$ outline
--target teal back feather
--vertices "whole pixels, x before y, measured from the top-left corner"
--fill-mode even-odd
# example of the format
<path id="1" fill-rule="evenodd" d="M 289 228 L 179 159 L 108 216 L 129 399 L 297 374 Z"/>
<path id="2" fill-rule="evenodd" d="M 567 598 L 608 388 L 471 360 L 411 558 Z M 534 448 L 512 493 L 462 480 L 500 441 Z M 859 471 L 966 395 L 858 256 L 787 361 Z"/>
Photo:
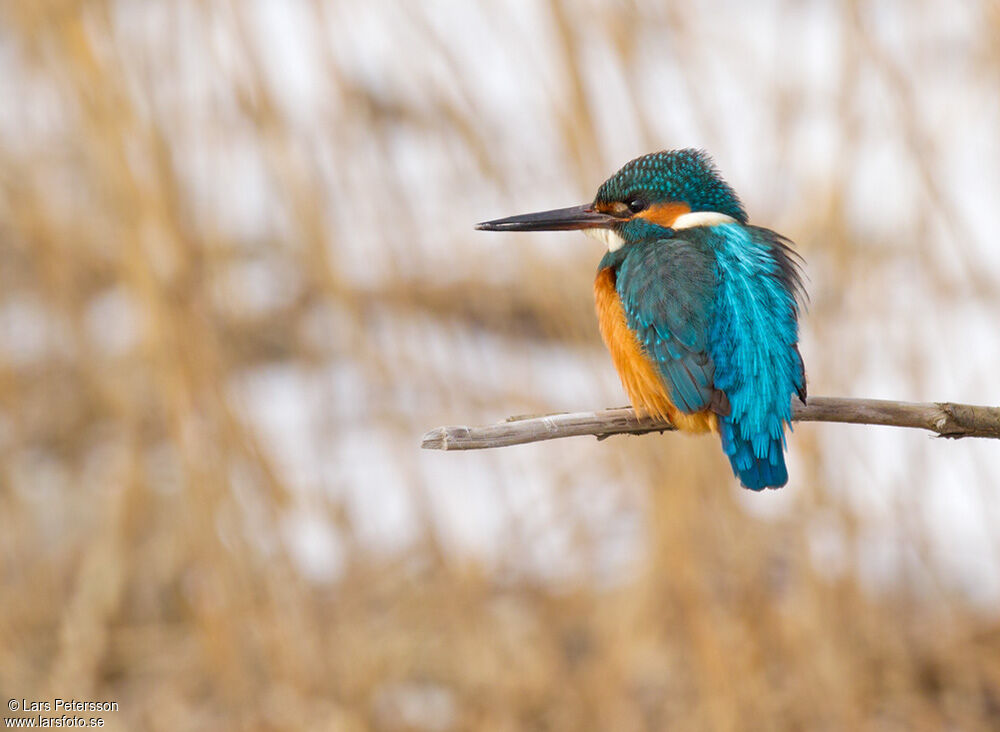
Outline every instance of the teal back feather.
<path id="1" fill-rule="evenodd" d="M 722 443 L 736 473 L 747 487 L 756 490 L 784 485 L 788 477 L 784 459 L 784 426 L 791 422 L 791 398 L 794 392 L 805 396 L 804 368 L 798 350 L 797 295 L 801 290 L 801 280 L 787 244 L 773 231 L 730 223 L 710 228 L 717 269 L 717 284 L 715 294 L 715 314 L 709 339 L 709 351 L 715 366 L 715 387 L 726 394 L 730 407 L 729 414 L 719 417 Z"/>

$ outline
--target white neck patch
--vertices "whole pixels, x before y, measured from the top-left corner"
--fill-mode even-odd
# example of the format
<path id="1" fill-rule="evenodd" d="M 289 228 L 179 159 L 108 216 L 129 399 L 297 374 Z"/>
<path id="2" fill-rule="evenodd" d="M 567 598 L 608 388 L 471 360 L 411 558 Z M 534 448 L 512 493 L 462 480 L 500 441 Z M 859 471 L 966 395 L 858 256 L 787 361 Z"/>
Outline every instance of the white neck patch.
<path id="1" fill-rule="evenodd" d="M 625 244 L 625 240 L 614 230 L 607 228 L 590 228 L 583 230 L 586 235 L 603 243 L 607 246 L 608 250 L 612 252 L 619 250 Z"/>
<path id="2" fill-rule="evenodd" d="M 676 218 L 671 226 L 675 230 L 704 226 L 712 226 L 726 224 L 736 223 L 735 219 L 727 215 L 716 212 L 693 212 L 681 215 Z"/>
<path id="3" fill-rule="evenodd" d="M 727 215 L 716 212 L 693 212 L 681 215 L 676 218 L 670 228 L 677 230 L 696 227 L 737 223 L 735 219 Z M 607 246 L 608 251 L 614 252 L 622 248 L 625 243 L 623 237 L 614 230 L 609 228 L 590 228 L 582 230 L 584 234 L 603 243 Z"/>

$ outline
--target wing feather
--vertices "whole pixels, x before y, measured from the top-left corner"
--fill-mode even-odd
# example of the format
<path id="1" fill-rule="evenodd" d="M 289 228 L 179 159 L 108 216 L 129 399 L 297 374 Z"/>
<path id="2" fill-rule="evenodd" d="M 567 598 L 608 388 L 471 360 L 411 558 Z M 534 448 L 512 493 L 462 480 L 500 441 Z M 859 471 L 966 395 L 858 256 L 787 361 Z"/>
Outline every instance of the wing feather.
<path id="1" fill-rule="evenodd" d="M 714 392 L 714 365 L 707 352 L 711 323 L 715 284 L 714 260 L 711 251 L 695 242 L 675 238 L 658 240 L 633 249 L 619 267 L 616 285 L 630 329 L 634 331 L 649 357 L 655 361 L 673 402 L 682 411 L 689 414 L 703 410 L 712 403 Z"/>

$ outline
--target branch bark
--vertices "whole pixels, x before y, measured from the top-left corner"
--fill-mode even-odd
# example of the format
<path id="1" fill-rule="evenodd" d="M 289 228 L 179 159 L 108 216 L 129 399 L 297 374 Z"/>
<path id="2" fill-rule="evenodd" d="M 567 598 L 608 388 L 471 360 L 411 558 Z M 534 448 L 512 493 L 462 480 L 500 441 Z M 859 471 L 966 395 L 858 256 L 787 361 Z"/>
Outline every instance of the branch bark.
<path id="1" fill-rule="evenodd" d="M 637 418 L 632 408 L 618 408 L 591 412 L 565 413 L 509 418 L 503 422 L 479 427 L 461 426 L 438 427 L 424 434 L 422 445 L 423 449 L 456 450 L 487 449 L 574 436 L 591 435 L 601 439 L 617 434 L 640 434 L 675 430 L 671 423 L 649 418 Z M 793 422 L 827 422 L 892 426 L 923 429 L 947 438 L 978 437 L 1000 439 L 1000 408 L 950 403 L 916 403 L 867 399 L 827 397 L 811 397 L 807 405 L 793 399 Z"/>

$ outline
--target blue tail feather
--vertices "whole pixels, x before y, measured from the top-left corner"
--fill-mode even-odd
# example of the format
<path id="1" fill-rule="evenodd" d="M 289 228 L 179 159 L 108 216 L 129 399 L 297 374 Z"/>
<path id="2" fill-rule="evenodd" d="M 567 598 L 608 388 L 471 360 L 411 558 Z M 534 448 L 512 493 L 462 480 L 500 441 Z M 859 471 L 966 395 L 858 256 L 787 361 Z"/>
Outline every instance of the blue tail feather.
<path id="1" fill-rule="evenodd" d="M 722 417 L 719 421 L 723 450 L 729 458 L 734 472 L 744 486 L 751 490 L 758 491 L 768 488 L 777 488 L 785 485 L 788 479 L 788 475 L 784 457 L 783 435 L 776 437 L 765 435 L 757 435 L 757 439 L 751 439 L 741 436 L 738 426 L 734 425 L 729 417 Z"/>

